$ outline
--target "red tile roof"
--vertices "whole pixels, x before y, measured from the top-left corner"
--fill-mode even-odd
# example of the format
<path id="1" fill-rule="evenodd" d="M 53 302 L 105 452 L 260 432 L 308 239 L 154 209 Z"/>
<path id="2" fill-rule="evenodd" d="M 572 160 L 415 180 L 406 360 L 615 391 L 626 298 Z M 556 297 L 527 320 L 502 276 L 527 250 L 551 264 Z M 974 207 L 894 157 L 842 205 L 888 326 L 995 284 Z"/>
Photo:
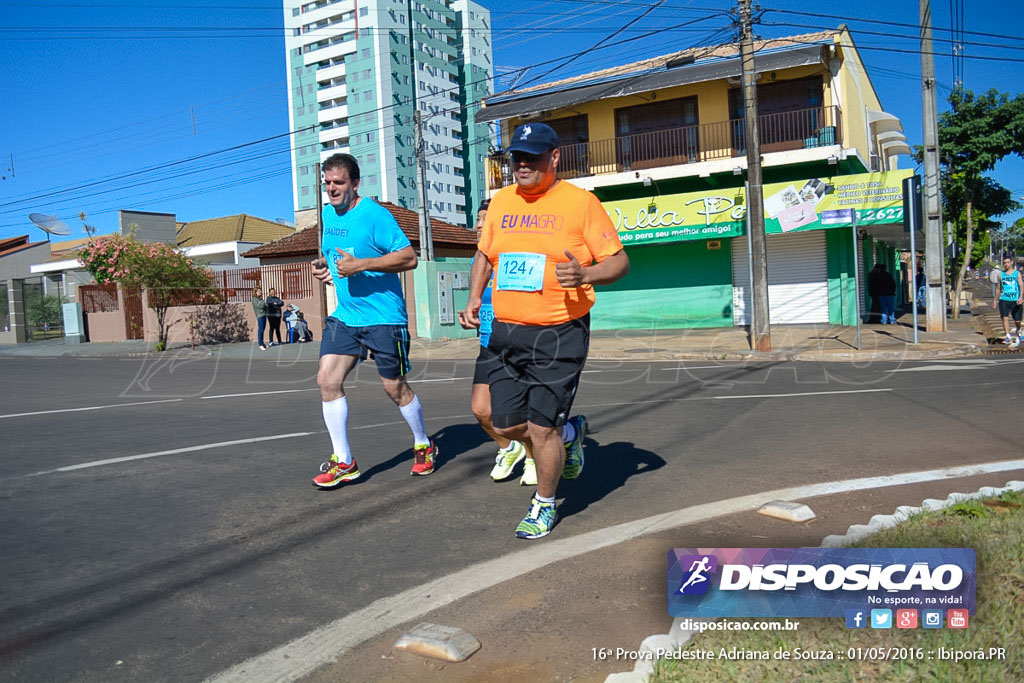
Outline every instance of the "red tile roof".
<path id="1" fill-rule="evenodd" d="M 315 254 L 317 250 L 317 230 L 313 228 L 299 231 L 294 234 L 244 252 L 244 257 L 283 257 Z M 475 248 L 477 241 L 475 232 L 440 220 L 432 217 L 431 222 L 434 247 L 449 248 Z M 378 202 L 393 215 L 397 223 L 414 247 L 419 248 L 419 216 L 417 212 L 388 202 Z"/>
<path id="2" fill-rule="evenodd" d="M 3 256 L 43 244 L 46 242 L 30 242 L 27 235 L 8 238 L 0 239 L 0 256 Z"/>

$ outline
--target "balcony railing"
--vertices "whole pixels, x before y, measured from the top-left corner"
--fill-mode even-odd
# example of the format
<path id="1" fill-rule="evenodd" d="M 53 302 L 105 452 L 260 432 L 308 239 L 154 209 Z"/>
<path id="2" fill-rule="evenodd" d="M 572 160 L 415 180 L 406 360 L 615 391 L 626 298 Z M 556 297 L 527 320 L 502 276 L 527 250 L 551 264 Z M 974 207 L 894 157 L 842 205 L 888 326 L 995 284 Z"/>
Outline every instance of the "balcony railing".
<path id="1" fill-rule="evenodd" d="M 746 152 L 744 119 L 725 121 L 630 135 L 610 139 L 561 145 L 558 178 L 569 178 L 624 172 L 744 156 Z M 757 121 L 762 154 L 838 144 L 842 144 L 841 113 L 837 105 L 759 116 Z M 501 153 L 489 156 L 489 189 L 498 189 L 512 182 L 512 169 L 507 154 Z"/>

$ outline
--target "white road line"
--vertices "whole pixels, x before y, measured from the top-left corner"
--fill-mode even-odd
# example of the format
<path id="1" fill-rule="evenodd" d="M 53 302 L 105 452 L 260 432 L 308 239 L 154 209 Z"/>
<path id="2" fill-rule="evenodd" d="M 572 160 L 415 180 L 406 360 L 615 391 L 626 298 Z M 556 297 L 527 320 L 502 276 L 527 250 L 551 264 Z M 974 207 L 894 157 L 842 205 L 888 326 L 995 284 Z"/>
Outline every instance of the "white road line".
<path id="1" fill-rule="evenodd" d="M 681 371 L 686 370 L 709 369 L 722 369 L 726 366 L 697 366 L 695 367 L 687 367 L 667 368 L 663 368 L 660 370 L 667 371 Z"/>
<path id="2" fill-rule="evenodd" d="M 415 383 L 443 382 L 452 381 L 459 381 L 463 380 L 472 379 L 471 377 L 455 377 L 453 378 L 443 378 L 429 379 L 409 380 L 406 382 L 410 384 Z"/>
<path id="3" fill-rule="evenodd" d="M 740 395 L 730 396 L 721 396 L 707 397 L 711 400 L 746 399 L 755 398 L 781 398 L 811 396 L 828 395 L 858 394 L 865 393 L 892 392 L 892 388 L 878 388 L 876 389 L 850 390 L 840 391 L 806 392 L 771 394 Z"/>
<path id="4" fill-rule="evenodd" d="M 311 388 L 255 392 L 218 395 L 202 396 L 198 398 L 203 400 L 210 399 L 233 398 L 238 397 L 261 396 L 265 396 L 277 394 L 294 393 L 302 392 L 319 391 L 318 387 Z"/>
<path id="5" fill-rule="evenodd" d="M 896 369 L 885 371 L 890 373 L 913 372 L 944 371 L 973 370 L 980 370 L 987 369 L 987 365 L 928 365 L 926 366 L 920 366 Z"/>
<path id="6" fill-rule="evenodd" d="M 168 399 L 129 403 L 104 405 L 42 411 L 30 412 L 4 415 L 0 415 L 0 419 L 52 414 L 72 412 L 90 411 L 117 408 L 156 404 L 172 402 L 179 402 L 185 400 L 181 398 Z"/>
<path id="7" fill-rule="evenodd" d="M 263 442 L 268 441 L 313 435 L 318 432 L 300 432 L 294 433 L 253 438 L 206 444 L 183 448 L 101 460 L 74 465 L 23 475 L 17 478 L 37 476 L 61 472 L 66 472 L 137 460 L 199 451 L 230 446 Z"/>
<path id="8" fill-rule="evenodd" d="M 533 545 L 524 550 L 476 564 L 389 597 L 379 599 L 359 610 L 268 652 L 234 666 L 208 679 L 206 683 L 235 682 L 241 683 L 286 682 L 298 680 L 322 666 L 333 662 L 362 642 L 458 600 L 553 563 L 646 535 L 738 512 L 749 511 L 773 500 L 799 500 L 818 496 L 1014 470 L 1024 469 L 1024 459 L 959 467 L 806 485 L 749 495 L 682 509 L 570 537 Z"/>

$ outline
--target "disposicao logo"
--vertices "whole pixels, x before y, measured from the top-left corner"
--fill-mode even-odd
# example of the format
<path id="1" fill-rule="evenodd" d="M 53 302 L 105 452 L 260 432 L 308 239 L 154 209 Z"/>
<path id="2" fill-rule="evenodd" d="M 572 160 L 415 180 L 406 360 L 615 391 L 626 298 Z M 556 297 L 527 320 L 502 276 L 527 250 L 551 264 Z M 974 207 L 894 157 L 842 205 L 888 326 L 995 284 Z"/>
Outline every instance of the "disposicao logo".
<path id="1" fill-rule="evenodd" d="M 706 593 L 711 584 L 708 575 L 716 572 L 718 565 L 718 559 L 713 555 L 693 555 L 680 558 L 681 565 L 689 567 L 678 590 L 679 595 L 698 595 Z"/>
<path id="2" fill-rule="evenodd" d="M 957 607 L 968 613 L 973 611 L 975 599 L 975 558 L 973 550 L 960 548 L 905 549 L 889 548 L 722 548 L 704 549 L 682 548 L 668 552 L 668 611 L 673 617 L 821 616 L 850 617 L 853 609 L 867 614 L 900 608 L 915 610 L 930 607 Z M 879 628 L 872 618 L 871 626 Z"/>

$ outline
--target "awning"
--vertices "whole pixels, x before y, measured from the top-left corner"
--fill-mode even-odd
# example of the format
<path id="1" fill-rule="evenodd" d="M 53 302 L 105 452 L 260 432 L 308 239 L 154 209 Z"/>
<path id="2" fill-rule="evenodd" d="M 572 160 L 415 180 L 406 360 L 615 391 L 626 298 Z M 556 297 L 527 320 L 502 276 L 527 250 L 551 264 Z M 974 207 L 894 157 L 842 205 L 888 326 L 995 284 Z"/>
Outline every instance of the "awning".
<path id="1" fill-rule="evenodd" d="M 899 119 L 895 116 L 883 111 L 868 110 L 868 121 L 874 134 L 879 134 L 889 132 L 903 132 L 903 128 Z"/>
<path id="2" fill-rule="evenodd" d="M 600 81 L 567 86 L 563 89 L 541 91 L 535 94 L 497 96 L 489 100 L 474 116 L 477 123 L 500 120 L 568 107 L 579 103 L 648 92 L 669 87 L 739 77 L 741 73 L 741 59 L 737 56 L 668 69 L 664 67 L 651 71 L 624 74 Z M 760 73 L 795 67 L 825 63 L 826 46 L 820 44 L 755 55 L 755 72 Z"/>

